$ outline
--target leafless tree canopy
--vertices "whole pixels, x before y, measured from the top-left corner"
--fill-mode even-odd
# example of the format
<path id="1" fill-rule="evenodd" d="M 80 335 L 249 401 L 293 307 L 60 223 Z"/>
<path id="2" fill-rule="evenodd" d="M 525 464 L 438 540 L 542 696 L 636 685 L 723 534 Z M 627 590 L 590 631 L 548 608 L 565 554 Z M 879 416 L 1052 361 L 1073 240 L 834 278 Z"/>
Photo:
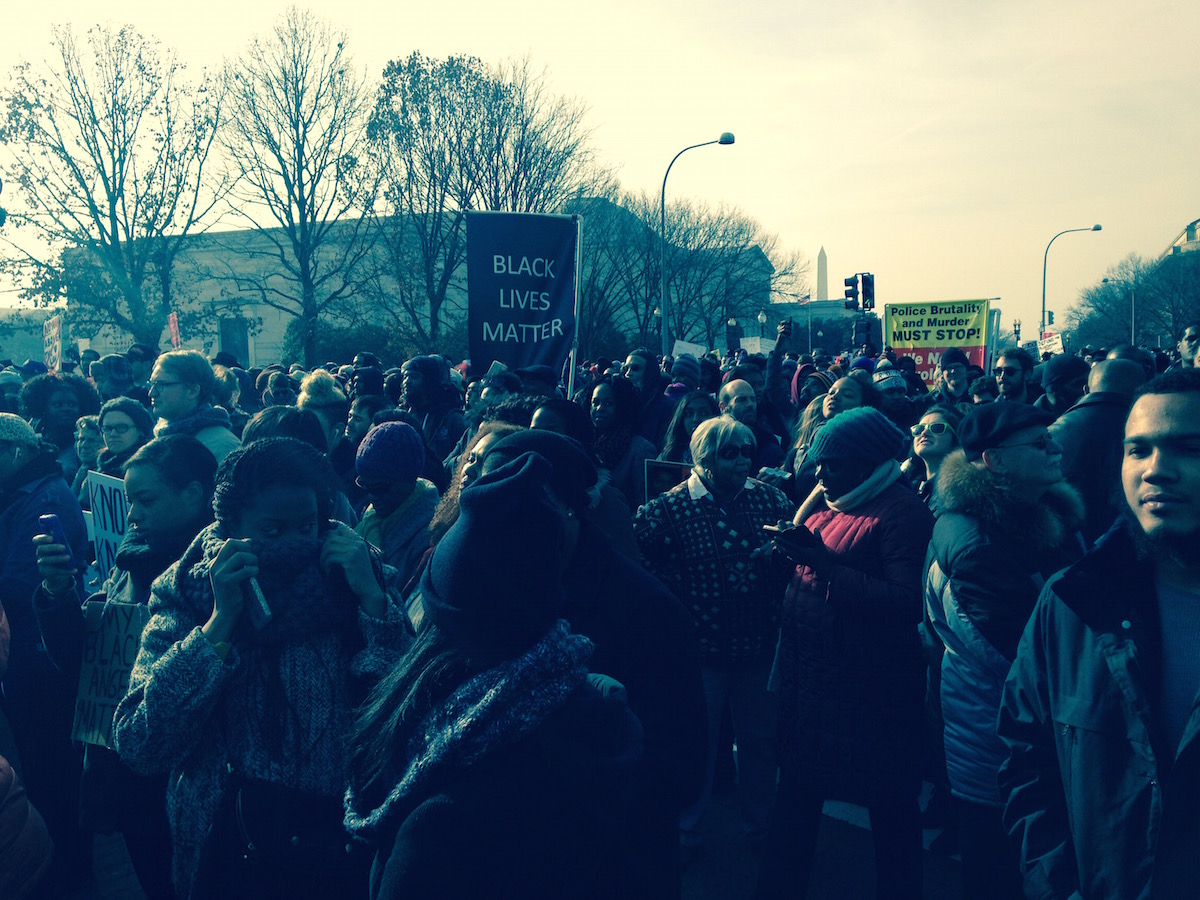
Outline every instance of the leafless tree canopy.
<path id="1" fill-rule="evenodd" d="M 1168 256 L 1160 260 L 1151 260 L 1132 254 L 1108 270 L 1104 280 L 1082 291 L 1077 303 L 1066 313 L 1065 324 L 1073 348 L 1089 345 L 1100 347 L 1133 341 L 1140 346 L 1161 346 L 1165 349 L 1174 344 L 1186 325 L 1200 318 L 1200 253 L 1191 252 Z"/>
<path id="2" fill-rule="evenodd" d="M 222 92 L 206 78 L 196 88 L 184 80 L 182 63 L 128 25 L 115 30 L 99 26 L 90 29 L 82 45 L 69 26 L 53 29 L 52 59 L 43 66 L 19 63 L 0 97 L 5 111 L 0 123 L 4 179 L 19 191 L 22 207 L 13 211 L 13 224 L 29 226 L 47 251 L 45 255 L 9 244 L 8 267 L 33 281 L 28 294 L 39 303 L 66 297 L 79 306 L 92 307 L 101 321 L 115 323 L 141 340 L 157 343 L 172 307 L 172 265 L 185 237 L 205 221 L 222 195 L 225 186 L 208 178 L 208 164 L 222 110 Z M 80 247 L 99 261 L 101 276 L 74 271 L 93 267 L 64 262 L 62 252 Z"/>
<path id="3" fill-rule="evenodd" d="M 386 267 L 377 281 L 378 302 L 423 351 L 439 346 L 453 279 L 465 258 L 465 214 L 471 210 L 553 213 L 561 211 L 569 201 L 598 188 L 608 177 L 596 164 L 583 104 L 551 92 L 544 74 L 532 74 L 526 60 L 490 67 L 475 57 L 459 56 L 437 61 L 416 53 L 388 65 L 374 105 L 370 127 L 372 162 L 378 174 L 379 191 L 374 226 Z"/>
<path id="4" fill-rule="evenodd" d="M 227 274 L 239 290 L 257 294 L 262 302 L 296 317 L 299 333 L 294 336 L 308 366 L 315 363 L 316 323 L 353 297 L 359 285 L 359 264 L 370 250 L 362 232 L 361 196 L 352 188 L 363 147 L 367 90 L 348 58 L 345 35 L 335 33 L 310 12 L 291 7 L 269 35 L 254 39 L 239 58 L 228 65 L 225 78 L 230 95 L 230 112 L 223 140 L 237 180 L 233 209 L 255 226 L 280 230 L 263 232 L 273 246 L 269 254 L 284 276 L 264 277 L 256 272 L 242 273 L 231 267 Z"/>

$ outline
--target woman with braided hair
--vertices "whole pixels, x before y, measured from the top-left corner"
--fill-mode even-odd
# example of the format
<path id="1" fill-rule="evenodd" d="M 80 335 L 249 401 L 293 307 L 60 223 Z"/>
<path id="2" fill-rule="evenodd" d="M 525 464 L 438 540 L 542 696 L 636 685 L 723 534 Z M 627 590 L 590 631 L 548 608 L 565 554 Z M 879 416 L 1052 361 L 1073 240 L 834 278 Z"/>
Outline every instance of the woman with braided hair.
<path id="1" fill-rule="evenodd" d="M 113 726 L 115 745 L 125 763 L 140 772 L 171 771 L 167 802 L 175 851 L 173 875 L 179 897 L 332 897 L 360 895 L 366 884 L 366 861 L 341 827 L 342 765 L 355 706 L 364 699 L 371 677 L 383 675 L 408 643 L 399 608 L 388 592 L 377 554 L 349 528 L 331 521 L 334 475 L 326 458 L 312 446 L 291 438 L 267 438 L 233 450 L 219 467 L 213 505 L 216 521 L 200 533 L 178 562 L 153 584 L 148 621 L 126 695 L 118 707 Z"/>

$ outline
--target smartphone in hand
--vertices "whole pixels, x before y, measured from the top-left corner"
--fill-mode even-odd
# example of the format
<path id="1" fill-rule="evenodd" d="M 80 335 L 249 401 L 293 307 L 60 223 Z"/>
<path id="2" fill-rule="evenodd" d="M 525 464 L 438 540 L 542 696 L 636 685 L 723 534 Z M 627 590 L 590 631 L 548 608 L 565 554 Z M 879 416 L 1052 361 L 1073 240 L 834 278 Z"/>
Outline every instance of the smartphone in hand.
<path id="1" fill-rule="evenodd" d="M 70 560 L 71 567 L 78 569 L 78 565 L 75 559 L 69 542 L 58 516 L 53 514 L 47 514 L 39 517 L 39 526 L 40 532 L 49 535 L 55 543 L 63 546 Z"/>

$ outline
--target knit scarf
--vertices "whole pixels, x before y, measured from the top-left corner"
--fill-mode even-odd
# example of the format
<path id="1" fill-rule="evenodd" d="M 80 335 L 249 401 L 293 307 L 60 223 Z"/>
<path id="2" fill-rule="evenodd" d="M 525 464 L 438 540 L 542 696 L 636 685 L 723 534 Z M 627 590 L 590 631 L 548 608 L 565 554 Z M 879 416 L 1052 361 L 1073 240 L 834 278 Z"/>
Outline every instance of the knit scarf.
<path id="1" fill-rule="evenodd" d="M 597 432 L 592 447 L 593 454 L 598 463 L 605 468 L 613 468 L 620 463 L 629 450 L 633 436 L 633 429 L 621 427 L 605 432 Z"/>
<path id="2" fill-rule="evenodd" d="M 566 620 L 561 620 L 524 654 L 470 678 L 426 716 L 410 740 L 398 766 L 403 775 L 377 808 L 363 809 L 363 800 L 353 788 L 347 791 L 345 825 L 352 833 L 366 835 L 377 830 L 387 819 L 407 806 L 447 772 L 473 765 L 495 751 L 513 745 L 532 732 L 563 705 L 585 683 L 593 646 L 587 638 L 570 633 Z"/>
<path id="3" fill-rule="evenodd" d="M 277 647 L 352 625 L 356 621 L 358 601 L 342 578 L 326 577 L 319 565 L 322 540 L 317 537 L 275 541 L 249 540 L 251 550 L 258 559 L 258 583 L 272 612 L 272 620 L 262 630 L 254 629 L 244 616 L 234 637 L 234 643 L 255 647 Z M 204 532 L 203 557 L 192 573 L 201 576 L 185 581 L 185 592 L 200 593 L 203 597 L 191 598 L 195 602 L 212 604 L 212 595 L 207 576 L 227 536 L 217 526 Z"/>
<path id="4" fill-rule="evenodd" d="M 186 416 L 167 422 L 161 419 L 154 429 L 155 436 L 160 437 L 171 434 L 180 434 L 194 436 L 197 432 L 210 427 L 222 427 L 229 429 L 231 425 L 229 414 L 222 408 L 204 404 L 199 406 Z"/>
<path id="5" fill-rule="evenodd" d="M 829 507 L 840 512 L 852 512 L 875 498 L 903 476 L 898 462 L 893 459 L 881 463 L 863 483 L 835 500 L 826 500 Z"/>
<path id="6" fill-rule="evenodd" d="M 128 528 L 117 551 L 115 559 L 116 568 L 129 572 L 136 585 L 148 585 L 161 574 L 185 552 L 194 535 L 173 536 L 150 542 L 133 528 Z"/>

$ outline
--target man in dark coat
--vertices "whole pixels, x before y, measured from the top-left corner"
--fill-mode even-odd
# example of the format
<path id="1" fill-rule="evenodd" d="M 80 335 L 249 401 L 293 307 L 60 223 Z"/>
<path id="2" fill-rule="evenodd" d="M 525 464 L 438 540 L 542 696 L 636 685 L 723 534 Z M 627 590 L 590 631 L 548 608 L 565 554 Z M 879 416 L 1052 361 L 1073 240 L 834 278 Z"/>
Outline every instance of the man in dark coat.
<path id="1" fill-rule="evenodd" d="M 1081 493 L 1085 506 L 1085 520 L 1080 530 L 1089 544 L 1099 538 L 1118 516 L 1124 503 L 1119 498 L 1119 478 L 1123 454 L 1124 423 L 1135 391 L 1145 381 L 1141 367 L 1131 360 L 1101 360 L 1091 368 L 1088 379 L 1088 393 L 1051 425 L 1049 431 L 1063 450 L 1062 465 L 1064 478 Z"/>
<path id="2" fill-rule="evenodd" d="M 1024 635 L 1004 690 L 998 730 L 1009 751 L 999 784 L 1007 800 L 1003 819 L 1021 860 L 1026 897 L 1182 898 L 1195 896 L 1200 877 L 1200 816 L 1200 708 L 1194 703 L 1200 675 L 1200 447 L 1200 372 L 1183 371 L 1154 378 L 1136 396 L 1125 426 L 1122 479 L 1126 527 L 1110 530 L 1081 561 L 1047 584 Z"/>

